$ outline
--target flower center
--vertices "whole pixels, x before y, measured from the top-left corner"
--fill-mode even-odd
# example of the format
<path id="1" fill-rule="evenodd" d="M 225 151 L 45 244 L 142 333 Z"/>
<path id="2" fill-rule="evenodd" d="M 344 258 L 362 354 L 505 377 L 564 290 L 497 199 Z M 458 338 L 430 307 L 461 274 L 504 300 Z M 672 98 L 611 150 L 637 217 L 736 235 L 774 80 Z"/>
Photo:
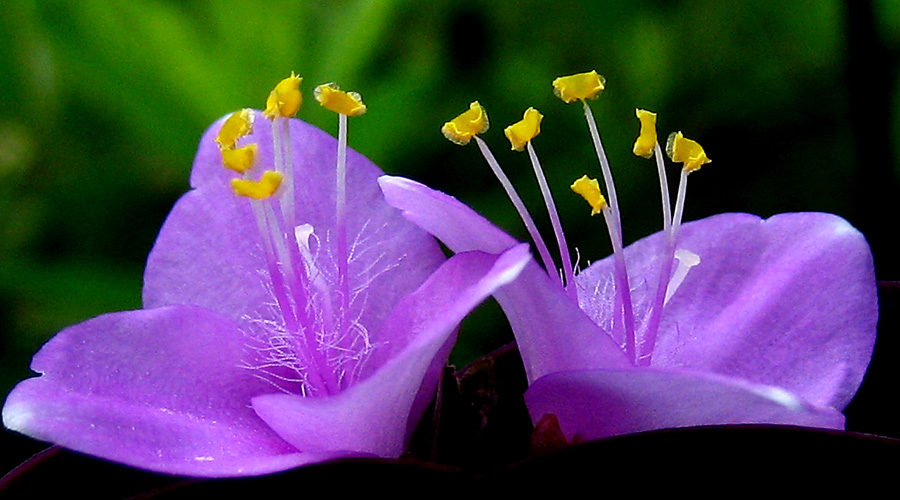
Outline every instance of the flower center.
<path id="1" fill-rule="evenodd" d="M 224 167 L 239 174 L 230 181 L 235 195 L 246 199 L 258 227 L 265 264 L 262 273 L 272 300 L 270 317 L 244 317 L 253 327 L 254 348 L 260 355 L 263 363 L 251 366 L 283 391 L 307 395 L 334 395 L 355 382 L 364 363 L 376 346 L 361 319 L 366 300 L 365 287 L 351 285 L 350 265 L 354 251 L 361 253 L 362 233 L 351 244 L 348 239 L 346 190 L 347 116 L 364 114 L 366 108 L 358 94 L 342 92 L 332 83 L 316 88 L 316 97 L 324 107 L 340 114 L 337 152 L 334 217 L 334 231 L 321 235 L 310 222 L 301 220 L 295 208 L 297 184 L 303 173 L 295 171 L 290 122 L 302 103 L 301 78 L 293 74 L 278 84 L 268 97 L 263 117 L 271 123 L 272 158 L 259 159 L 259 145 L 250 141 L 257 115 L 250 109 L 238 111 L 226 119 L 217 137 Z M 377 274 L 386 270 L 366 270 Z"/>
<path id="2" fill-rule="evenodd" d="M 665 239 L 661 251 L 658 285 L 649 309 L 640 326 L 636 326 L 632 292 L 624 254 L 620 214 L 612 174 L 588 100 L 596 98 L 605 88 L 605 79 L 593 71 L 559 78 L 553 81 L 554 93 L 566 103 L 581 101 L 592 141 L 600 166 L 608 199 L 602 195 L 599 182 L 586 175 L 572 184 L 571 189 L 582 196 L 592 207 L 592 215 L 603 214 L 613 249 L 613 278 L 614 289 L 613 320 L 610 334 L 617 340 L 628 358 L 636 365 L 650 365 L 663 309 L 684 281 L 690 269 L 700 263 L 700 257 L 689 250 L 677 248 L 677 238 L 683 212 L 688 174 L 710 162 L 701 146 L 678 132 L 668 138 L 666 150 L 672 161 L 682 163 L 681 177 L 673 215 L 668 190 L 668 183 L 656 132 L 656 114 L 640 109 L 635 112 L 641 124 L 641 131 L 633 149 L 634 154 L 647 158 L 655 157 L 660 181 Z M 546 205 L 557 242 L 563 270 L 557 275 L 557 267 L 529 212 L 486 144 L 478 135 L 488 131 L 487 112 L 476 102 L 472 102 L 469 110 L 444 125 L 442 132 L 453 142 L 464 146 L 473 138 L 493 171 L 500 181 L 528 230 L 546 270 L 560 285 L 572 300 L 583 305 L 592 302 L 592 298 L 578 295 L 602 293 L 607 289 L 579 290 L 575 280 L 575 271 L 558 213 L 532 141 L 540 132 L 541 114 L 533 108 L 527 109 L 522 120 L 506 128 L 505 133 L 515 151 L 527 150 Z"/>

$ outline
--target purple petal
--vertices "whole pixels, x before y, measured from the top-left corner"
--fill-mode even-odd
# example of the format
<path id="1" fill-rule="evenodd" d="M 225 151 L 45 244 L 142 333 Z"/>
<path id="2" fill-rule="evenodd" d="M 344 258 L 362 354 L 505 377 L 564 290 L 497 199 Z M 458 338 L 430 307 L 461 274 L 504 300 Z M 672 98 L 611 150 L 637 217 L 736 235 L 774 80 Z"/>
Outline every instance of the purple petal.
<path id="1" fill-rule="evenodd" d="M 147 469 L 169 473 L 204 476 L 256 475 L 285 469 L 338 456 L 334 453 L 312 454 L 300 453 L 268 428 L 249 407 L 252 397 L 272 391 L 271 385 L 255 377 L 246 364 L 252 365 L 253 351 L 244 348 L 244 338 L 233 320 L 199 307 L 181 306 L 108 314 L 65 329 L 44 346 L 34 358 L 31 369 L 43 375 L 23 381 L 10 394 L 3 408 L 3 423 L 11 429 L 82 452 Z"/>
<path id="2" fill-rule="evenodd" d="M 780 388 L 748 382 L 740 379 L 684 370 L 666 371 L 651 369 L 628 370 L 602 370 L 555 373 L 539 379 L 530 386 L 525 397 L 533 421 L 537 422 L 544 414 L 551 413 L 557 416 L 561 428 L 569 440 L 585 440 L 657 429 L 703 425 L 754 423 L 780 424 L 843 429 L 844 417 L 835 409 L 818 407 Z"/>
<path id="3" fill-rule="evenodd" d="M 843 409 L 857 389 L 870 359 L 876 331 L 877 301 L 871 253 L 862 235 L 844 220 L 833 215 L 818 213 L 780 214 L 766 220 L 747 214 L 724 214 L 683 225 L 677 246 L 699 254 L 702 263 L 693 268 L 664 311 L 651 365 L 662 368 L 683 368 L 738 377 L 756 383 L 780 387 L 814 404 Z M 646 310 L 656 288 L 663 235 L 658 233 L 625 248 L 637 311 Z M 592 290 L 611 280 L 612 260 L 605 258 L 578 276 L 580 287 Z M 586 311 L 596 322 L 605 322 L 603 308 L 587 306 Z"/>
<path id="4" fill-rule="evenodd" d="M 519 242 L 453 197 L 409 179 L 385 175 L 377 178 L 388 204 L 402 211 L 404 217 L 440 240 L 454 252 L 479 251 L 490 253 L 501 253 Z"/>
<path id="5" fill-rule="evenodd" d="M 494 295 L 503 308 L 515 333 L 529 382 L 546 374 L 565 369 L 608 368 L 631 366 L 619 346 L 569 299 L 561 288 L 532 260 L 513 286 L 497 291 Z M 378 179 L 389 203 L 402 211 L 404 216 L 439 239 L 455 252 L 474 250 L 496 253 L 516 243 L 514 239 L 453 197 L 404 178 L 385 176 Z"/>
<path id="6" fill-rule="evenodd" d="M 420 417 L 422 408 L 413 408 L 421 387 L 430 397 L 437 382 L 436 367 L 441 367 L 446 360 L 441 358 L 436 365 L 435 358 L 464 316 L 499 287 L 514 280 L 529 258 L 526 245 L 520 245 L 498 256 L 475 252 L 458 254 L 446 262 L 417 290 L 404 299 L 385 321 L 384 328 L 394 331 L 389 337 L 397 340 L 375 351 L 384 362 L 375 362 L 368 366 L 376 368 L 365 380 L 335 396 L 320 398 L 305 398 L 293 395 L 273 394 L 253 398 L 253 406 L 259 416 L 288 441 L 299 449 L 312 451 L 329 450 L 346 450 L 396 458 L 402 453 L 408 432 L 407 419 Z"/>
<path id="7" fill-rule="evenodd" d="M 177 304 L 194 304 L 219 312 L 241 322 L 243 316 L 273 320 L 266 262 L 261 248 L 262 242 L 248 199 L 234 196 L 229 181 L 237 175 L 221 167 L 221 156 L 214 139 L 221 125 L 221 119 L 207 130 L 200 142 L 191 177 L 192 190 L 176 204 L 163 227 L 148 260 L 143 294 L 145 308 Z M 348 149 L 347 162 L 348 216 L 348 237 L 354 257 L 350 265 L 351 288 L 364 289 L 365 298 L 356 302 L 366 304 L 360 321 L 374 331 L 404 294 L 415 289 L 445 259 L 437 243 L 423 231 L 406 221 L 386 203 L 375 179 L 384 172 L 360 154 Z M 298 181 L 295 192 L 296 224 L 311 224 L 323 248 L 318 251 L 323 259 L 334 254 L 336 140 L 326 133 L 299 120 L 289 120 L 295 172 Z M 244 139 L 245 143 L 256 142 L 259 148 L 256 170 L 273 169 L 271 123 L 258 113 L 253 134 Z"/>

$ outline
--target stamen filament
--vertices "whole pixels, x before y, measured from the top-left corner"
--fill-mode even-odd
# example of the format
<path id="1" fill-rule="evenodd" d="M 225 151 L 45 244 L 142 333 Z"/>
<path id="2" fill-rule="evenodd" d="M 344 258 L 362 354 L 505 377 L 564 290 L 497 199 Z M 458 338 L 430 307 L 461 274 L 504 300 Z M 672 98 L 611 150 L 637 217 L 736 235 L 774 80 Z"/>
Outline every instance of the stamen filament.
<path id="1" fill-rule="evenodd" d="M 526 147 L 551 220 L 551 223 L 558 243 L 560 256 L 565 280 L 565 286 L 567 293 L 573 301 L 577 302 L 577 290 L 574 279 L 574 270 L 561 222 L 550 189 L 535 151 L 532 145 L 531 141 L 527 141 Z"/>
<path id="2" fill-rule="evenodd" d="M 621 240 L 622 233 L 616 192 L 610 166 L 604 150 L 592 111 L 586 99 L 583 103 L 586 120 L 589 128 L 593 143 L 601 168 L 607 192 L 611 214 L 615 223 L 610 229 L 615 231 Z"/>
<path id="3" fill-rule="evenodd" d="M 280 200 L 282 212 L 286 225 L 289 230 L 296 226 L 296 216 L 294 208 L 296 175 L 293 171 L 292 144 L 290 134 L 290 120 L 286 118 L 273 120 L 273 135 L 276 122 L 281 122 L 281 144 L 283 151 L 281 157 L 283 164 L 284 184 L 285 188 Z"/>
<path id="4" fill-rule="evenodd" d="M 678 191 L 676 199 L 675 209 L 673 218 L 671 231 L 673 240 L 677 236 L 677 232 L 682 220 L 685 200 L 688 176 L 690 172 L 687 168 L 682 168 L 681 173 Z"/>
<path id="5" fill-rule="evenodd" d="M 654 348 L 662 313 L 669 281 L 672 271 L 676 240 L 672 225 L 672 219 L 667 177 L 661 148 L 658 142 L 654 145 L 654 154 L 657 165 L 661 191 L 665 239 L 663 245 L 660 273 L 655 296 L 653 300 L 646 327 L 639 344 L 637 365 L 642 366 L 649 366 Z"/>
<path id="6" fill-rule="evenodd" d="M 671 224 L 672 217 L 671 210 L 671 202 L 669 192 L 668 182 L 661 148 L 658 142 L 654 145 L 654 156 L 657 166 L 661 192 L 663 219 L 664 230 L 668 235 Z"/>
<path id="7" fill-rule="evenodd" d="M 350 293 L 348 263 L 349 252 L 347 239 L 346 216 L 346 161 L 347 139 L 347 115 L 339 113 L 338 142 L 336 174 L 336 239 L 339 292 L 341 296 L 341 310 L 346 311 L 349 301 Z M 346 324 L 341 326 L 342 331 L 346 328 Z"/>
<path id="8" fill-rule="evenodd" d="M 555 272 L 555 265 L 551 257 L 548 249 L 523 201 L 520 197 L 509 179 L 505 174 L 485 142 L 476 135 L 473 137 L 488 164 L 499 181 L 516 209 L 535 245 L 545 268 L 550 275 L 555 275 L 562 286 L 562 278 Z"/>
<path id="9" fill-rule="evenodd" d="M 297 351 L 309 354 L 310 369 L 306 373 L 310 387 L 322 389 L 329 394 L 335 393 L 339 389 L 330 370 L 318 368 L 327 366 L 326 361 L 317 348 L 309 346 L 308 332 L 304 331 L 303 324 L 309 324 L 306 315 L 305 306 L 308 299 L 306 290 L 299 281 L 294 263 L 285 244 L 284 233 L 281 229 L 270 200 L 250 200 L 263 242 L 264 250 L 268 255 L 266 260 L 269 264 L 270 279 L 273 287 L 273 294 L 280 307 L 286 330 L 300 334 L 291 337 L 304 344 L 303 348 Z"/>
<path id="10" fill-rule="evenodd" d="M 636 341 L 634 327 L 634 319 L 629 281 L 625 263 L 622 239 L 613 229 L 614 222 L 611 208 L 608 204 L 602 210 L 608 229 L 613 249 L 616 287 L 615 300 L 615 307 L 623 313 L 621 318 L 625 340 L 625 350 L 627 358 L 636 364 Z"/>
<path id="11" fill-rule="evenodd" d="M 627 273 L 622 246 L 623 239 L 616 192 L 608 160 L 605 154 L 593 114 L 587 101 L 583 100 L 584 113 L 603 175 L 609 201 L 608 209 L 604 213 L 613 246 L 614 253 L 617 288 L 621 288 L 622 293 L 617 293 L 617 297 L 621 297 L 626 340 L 626 352 L 631 360 L 636 363 L 635 352 L 635 336 L 632 305 Z"/>

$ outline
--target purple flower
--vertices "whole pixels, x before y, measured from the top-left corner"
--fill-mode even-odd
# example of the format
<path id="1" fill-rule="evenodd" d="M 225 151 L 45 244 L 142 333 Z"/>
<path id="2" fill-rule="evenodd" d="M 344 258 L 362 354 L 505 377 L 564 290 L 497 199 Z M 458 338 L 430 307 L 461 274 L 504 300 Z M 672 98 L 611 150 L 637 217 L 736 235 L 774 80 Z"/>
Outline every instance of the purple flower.
<path id="1" fill-rule="evenodd" d="M 783 213 L 765 220 L 749 214 L 723 214 L 681 225 L 676 237 L 666 210 L 667 229 L 624 248 L 620 262 L 614 255 L 596 262 L 574 276 L 570 268 L 557 275 L 542 241 L 537 246 L 550 275 L 532 259 L 514 283 L 494 292 L 514 330 L 530 387 L 524 396 L 534 423 L 547 414 L 555 414 L 568 440 L 589 439 L 663 428 L 718 424 L 767 423 L 843 429 L 843 410 L 859 387 L 872 353 L 877 321 L 876 287 L 871 253 L 863 236 L 846 221 L 829 213 Z M 407 179 L 386 176 L 378 179 L 389 203 L 402 210 L 405 217 L 437 237 L 454 252 L 479 251 L 499 253 L 519 243 L 453 197 Z M 533 235 L 534 224 L 484 142 L 475 135 L 483 133 L 484 111 L 474 102 L 470 111 L 444 126 L 450 140 L 474 138 L 503 184 Z M 506 130 L 515 150 L 527 145 L 548 204 L 564 259 L 569 258 L 560 226 L 530 141 L 539 131 L 540 116 L 530 109 L 522 121 Z M 686 162 L 682 180 L 709 160 L 696 142 L 684 140 L 680 134 L 672 134 L 676 144 L 675 160 Z M 609 211 L 595 181 L 581 180 L 586 199 L 616 227 L 618 214 Z M 592 129 L 601 163 L 606 162 L 596 129 Z M 683 203 L 683 187 L 675 210 L 678 224 Z M 518 136 L 530 119 L 532 123 L 524 140 Z M 655 127 L 649 145 L 651 154 L 656 141 Z M 614 249 L 620 235 L 611 230 Z M 602 82 L 584 89 L 602 90 Z M 585 103 L 589 126 L 594 121 Z M 645 145 L 634 149 L 643 155 Z"/>
<path id="2" fill-rule="evenodd" d="M 436 242 L 386 204 L 375 180 L 382 172 L 362 155 L 340 146 L 333 137 L 303 122 L 279 116 L 266 120 L 259 111 L 246 111 L 215 123 L 201 140 L 191 176 L 191 189 L 173 208 L 147 261 L 143 310 L 107 314 L 63 330 L 35 355 L 31 368 L 42 375 L 21 382 L 8 397 L 3 409 L 3 423 L 11 429 L 85 453 L 156 471 L 199 476 L 229 476 L 262 474 L 347 455 L 398 457 L 428 403 L 453 342 L 456 323 L 497 287 L 513 279 L 529 257 L 524 246 L 496 255 L 471 252 L 446 260 Z M 235 194 L 242 189 L 254 190 L 262 170 L 277 172 L 261 175 L 279 179 L 271 196 L 246 197 Z M 255 165 L 238 175 L 223 168 L 223 151 L 236 151 L 230 163 Z M 222 129 L 225 123 L 238 130 L 229 139 Z M 335 173 L 344 154 L 343 176 Z"/>

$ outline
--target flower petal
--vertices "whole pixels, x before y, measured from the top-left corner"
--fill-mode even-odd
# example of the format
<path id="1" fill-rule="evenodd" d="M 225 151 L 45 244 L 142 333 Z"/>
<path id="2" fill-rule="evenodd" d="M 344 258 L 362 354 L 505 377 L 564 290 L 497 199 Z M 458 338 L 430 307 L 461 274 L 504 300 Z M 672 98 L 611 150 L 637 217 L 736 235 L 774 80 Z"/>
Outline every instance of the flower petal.
<path id="1" fill-rule="evenodd" d="M 170 213 L 148 258 L 143 295 L 145 308 L 176 304 L 194 304 L 219 312 L 241 322 L 243 317 L 277 321 L 270 305 L 274 302 L 268 281 L 268 270 L 262 250 L 262 240 L 248 199 L 234 196 L 229 181 L 237 175 L 223 168 L 219 149 L 214 139 L 224 119 L 211 125 L 201 140 L 191 176 L 193 190 L 182 197 Z M 445 258 L 434 239 L 405 220 L 386 203 L 375 179 L 384 172 L 353 149 L 347 151 L 348 233 L 352 256 L 350 265 L 351 289 L 360 290 L 366 296 L 354 298 L 356 304 L 366 304 L 360 322 L 376 331 L 386 315 L 402 296 L 418 287 Z M 337 142 L 332 136 L 302 121 L 291 119 L 289 123 L 295 176 L 299 181 L 294 192 L 297 224 L 311 224 L 321 246 L 317 254 L 326 261 L 334 254 L 335 200 L 336 187 L 335 173 Z M 241 140 L 258 143 L 257 168 L 273 169 L 272 124 L 256 112 L 254 132 Z M 333 272 L 333 263 L 326 262 L 324 273 Z"/>
<path id="2" fill-rule="evenodd" d="M 244 338 L 234 321 L 200 307 L 179 306 L 104 315 L 65 329 L 44 346 L 34 358 L 31 369 L 43 375 L 23 381 L 10 394 L 3 408 L 3 423 L 11 429 L 82 452 L 147 469 L 169 473 L 204 476 L 230 476 L 264 474 L 330 458 L 335 454 L 302 454 L 271 431 L 249 407 L 251 397 L 271 391 L 271 386 L 254 376 L 253 371 L 245 367 L 253 353 L 244 348 Z"/>
<path id="3" fill-rule="evenodd" d="M 876 331 L 877 301 L 872 256 L 863 236 L 844 220 L 834 215 L 819 213 L 780 214 L 766 220 L 747 214 L 723 214 L 683 225 L 677 245 L 700 255 L 701 263 L 693 268 L 664 311 L 651 365 L 662 368 L 684 368 L 743 378 L 752 382 L 780 387 L 812 403 L 842 409 L 852 397 L 860 383 L 871 356 Z M 647 310 L 656 287 L 663 236 L 660 232 L 625 248 L 637 311 Z M 603 259 L 578 276 L 578 283 L 585 289 L 602 288 L 603 281 L 611 281 L 612 259 Z M 604 322 L 602 308 L 584 307 L 594 321 Z"/>
<path id="4" fill-rule="evenodd" d="M 446 262 L 417 290 L 405 298 L 385 321 L 384 328 L 394 330 L 390 338 L 398 339 L 396 344 L 385 345 L 378 353 L 385 360 L 368 365 L 378 369 L 360 383 L 334 396 L 317 398 L 278 394 L 260 396 L 253 399 L 253 409 L 280 435 L 299 449 L 307 451 L 342 450 L 368 453 L 385 457 L 397 457 L 402 453 L 408 432 L 407 419 L 420 417 L 422 408 L 410 417 L 411 411 L 421 388 L 431 396 L 437 381 L 435 366 L 441 367 L 447 359 L 434 359 L 463 317 L 499 287 L 514 280 L 529 258 L 527 245 L 519 245 L 500 255 L 471 252 L 458 254 Z"/>
<path id="5" fill-rule="evenodd" d="M 585 440 L 658 429 L 704 425 L 755 423 L 781 424 L 843 429 L 844 416 L 834 409 L 818 407 L 786 391 L 772 386 L 751 383 L 740 379 L 684 370 L 668 371 L 648 369 L 558 372 L 539 379 L 530 386 L 525 396 L 533 422 L 550 412 L 556 416 L 568 440 Z"/>
<path id="6" fill-rule="evenodd" d="M 494 295 L 503 308 L 515 333 L 529 382 L 549 373 L 565 369 L 610 368 L 631 366 L 623 352 L 610 336 L 583 314 L 575 303 L 568 299 L 563 290 L 532 260 L 517 280 L 515 285 L 498 290 Z M 408 179 L 398 177 L 384 176 L 378 179 L 388 203 L 402 210 L 405 217 L 435 236 L 455 252 L 475 250 L 496 253 L 515 244 L 515 240 L 455 198 Z"/>

